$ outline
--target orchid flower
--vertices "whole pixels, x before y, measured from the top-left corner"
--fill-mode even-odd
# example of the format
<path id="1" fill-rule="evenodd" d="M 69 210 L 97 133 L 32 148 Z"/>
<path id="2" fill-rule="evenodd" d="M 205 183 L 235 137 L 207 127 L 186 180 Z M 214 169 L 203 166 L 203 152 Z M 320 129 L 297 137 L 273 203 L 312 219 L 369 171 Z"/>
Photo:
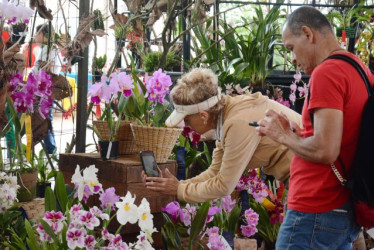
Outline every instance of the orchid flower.
<path id="1" fill-rule="evenodd" d="M 137 211 L 138 207 L 134 204 L 135 200 L 135 196 L 133 197 L 129 191 L 128 191 L 125 197 L 121 197 L 122 202 L 116 202 L 115 204 L 118 209 L 117 212 L 117 218 L 118 222 L 122 225 L 124 225 L 128 222 L 132 224 L 136 223 L 138 219 L 137 216 Z"/>
<path id="2" fill-rule="evenodd" d="M 146 231 L 148 229 L 153 229 L 153 216 L 151 213 L 149 202 L 144 198 L 143 198 L 137 210 L 138 218 L 138 224 L 140 228 L 142 231 Z"/>
<path id="3" fill-rule="evenodd" d="M 72 177 L 72 183 L 76 184 L 77 188 L 77 192 L 79 201 L 83 200 L 84 190 L 86 186 L 87 186 L 91 192 L 95 194 L 99 193 L 100 190 L 102 190 L 102 186 L 98 181 L 96 174 L 99 170 L 93 165 L 89 166 L 89 167 L 84 169 L 83 172 L 83 177 L 81 174 L 79 165 L 78 165 L 73 176 Z"/>

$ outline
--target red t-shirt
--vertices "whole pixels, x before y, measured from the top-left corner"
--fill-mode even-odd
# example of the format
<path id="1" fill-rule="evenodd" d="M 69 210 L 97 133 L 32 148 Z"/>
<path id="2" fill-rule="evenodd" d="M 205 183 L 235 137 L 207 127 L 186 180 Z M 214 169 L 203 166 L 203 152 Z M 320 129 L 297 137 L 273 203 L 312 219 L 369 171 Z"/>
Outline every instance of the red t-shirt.
<path id="1" fill-rule="evenodd" d="M 313 130 L 309 115 L 308 108 L 312 113 L 315 108 L 329 108 L 343 111 L 343 131 L 340 156 L 348 172 L 351 167 L 356 149 L 363 108 L 368 98 L 368 94 L 364 83 L 361 77 L 355 68 L 348 63 L 344 61 L 336 59 L 330 59 L 325 61 L 314 69 L 310 81 L 310 87 L 311 95 L 309 107 L 305 98 L 302 114 L 302 120 L 304 128 L 303 132 L 303 136 L 308 137 L 313 135 Z M 290 185 L 288 197 L 288 208 L 303 212 L 316 213 L 325 212 L 340 207 L 349 199 L 350 193 L 347 188 L 342 186 L 329 165 L 315 163 L 309 162 L 295 155 L 290 166 Z M 374 83 L 374 78 L 369 69 L 365 66 L 352 53 L 340 53 L 348 55 L 358 61 L 365 71 L 368 76 L 371 83 Z M 340 173 L 344 176 L 339 161 L 336 161 L 335 164 Z"/>

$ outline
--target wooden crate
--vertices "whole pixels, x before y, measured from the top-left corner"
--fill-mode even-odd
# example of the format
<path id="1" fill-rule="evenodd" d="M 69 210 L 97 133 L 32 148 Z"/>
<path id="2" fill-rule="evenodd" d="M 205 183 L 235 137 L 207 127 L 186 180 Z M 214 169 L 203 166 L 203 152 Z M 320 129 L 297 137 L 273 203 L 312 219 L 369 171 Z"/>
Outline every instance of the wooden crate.
<path id="1" fill-rule="evenodd" d="M 163 221 L 161 211 L 162 207 L 165 207 L 168 203 L 176 200 L 176 196 L 164 195 L 154 191 L 148 190 L 142 182 L 141 175 L 142 167 L 139 155 L 125 155 L 121 156 L 116 160 L 103 161 L 98 154 L 92 154 L 79 153 L 75 154 L 60 154 L 59 163 L 59 169 L 64 175 L 65 182 L 73 187 L 71 182 L 71 178 L 75 171 L 76 166 L 79 165 L 81 169 L 83 169 L 91 165 L 95 165 L 98 170 L 97 176 L 104 189 L 111 187 L 116 188 L 116 193 L 120 196 L 125 196 L 128 190 L 129 191 L 136 196 L 135 204 L 139 205 L 142 199 L 146 198 L 150 204 L 151 212 L 154 216 L 154 224 L 158 231 L 160 231 Z M 175 175 L 177 166 L 175 161 L 169 161 L 165 163 L 158 163 L 158 165 L 163 172 L 167 167 L 171 173 Z M 129 234 L 139 232 L 140 228 L 136 225 L 128 224 L 123 228 L 122 232 Z M 99 206 L 100 203 L 97 195 L 90 198 L 89 203 Z M 118 224 L 114 223 L 110 223 L 113 224 L 111 228 L 117 228 Z"/>

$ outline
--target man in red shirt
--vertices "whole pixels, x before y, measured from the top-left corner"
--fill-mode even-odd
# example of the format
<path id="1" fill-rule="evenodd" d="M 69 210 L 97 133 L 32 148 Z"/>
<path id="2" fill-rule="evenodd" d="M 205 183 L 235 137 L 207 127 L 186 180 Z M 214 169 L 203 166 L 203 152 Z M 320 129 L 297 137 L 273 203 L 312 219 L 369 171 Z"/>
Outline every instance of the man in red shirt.
<path id="1" fill-rule="evenodd" d="M 357 57 L 341 48 L 330 24 L 326 17 L 317 10 L 311 7 L 300 7 L 290 15 L 283 29 L 283 41 L 286 48 L 292 51 L 292 62 L 307 74 L 311 75 L 309 89 L 310 101 L 306 97 L 302 113 L 303 131 L 296 125 L 289 122 L 285 115 L 268 110 L 264 119 L 260 121 L 257 130 L 260 135 L 269 137 L 276 141 L 289 147 L 295 154 L 290 169 L 290 182 L 288 198 L 288 210 L 277 239 L 277 249 L 352 249 L 352 243 L 356 238 L 360 228 L 355 222 L 349 190 L 341 185 L 330 165 L 334 163 L 339 172 L 343 173 L 338 157 L 340 157 L 349 173 L 356 149 L 363 107 L 368 97 L 364 82 L 355 68 L 345 61 L 334 59 L 324 60 L 332 54 L 345 54 L 357 61 L 364 69 L 369 78 L 370 82 L 374 82 L 374 78 L 370 71 Z M 309 113 L 313 113 L 314 121 L 312 126 Z"/>

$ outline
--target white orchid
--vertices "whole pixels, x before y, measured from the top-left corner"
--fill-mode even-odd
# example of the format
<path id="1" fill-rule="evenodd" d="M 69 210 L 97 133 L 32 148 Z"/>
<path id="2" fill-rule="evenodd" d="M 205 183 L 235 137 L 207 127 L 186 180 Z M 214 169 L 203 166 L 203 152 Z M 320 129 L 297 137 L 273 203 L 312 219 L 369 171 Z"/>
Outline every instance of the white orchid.
<path id="1" fill-rule="evenodd" d="M 144 198 L 143 198 L 140 205 L 139 206 L 137 212 L 138 216 L 137 216 L 139 221 L 138 224 L 142 231 L 146 231 L 148 229 L 152 229 L 153 227 L 153 215 L 151 214 L 150 205 L 148 201 Z"/>
<path id="2" fill-rule="evenodd" d="M 137 244 L 131 244 L 130 247 L 139 250 L 152 250 L 154 249 L 149 241 L 148 241 L 146 236 L 144 232 L 139 232 L 141 233 L 137 236 L 138 240 L 136 243 Z"/>
<path id="3" fill-rule="evenodd" d="M 72 178 L 71 182 L 74 183 L 77 188 L 78 198 L 80 202 L 83 198 L 84 193 L 85 189 L 85 186 L 87 186 L 91 192 L 95 194 L 99 193 L 100 190 L 102 190 L 102 186 L 99 182 L 96 174 L 99 170 L 93 165 L 89 166 L 89 167 L 84 169 L 83 172 L 83 177 L 81 174 L 79 165 L 78 165 Z"/>
<path id="4" fill-rule="evenodd" d="M 138 207 L 134 204 L 135 200 L 135 196 L 133 197 L 129 191 L 126 195 L 127 196 L 119 198 L 123 201 L 114 203 L 118 209 L 117 212 L 117 219 L 120 224 L 124 225 L 128 222 L 132 224 L 136 223 L 138 219 L 137 215 L 137 211 Z"/>
<path id="5" fill-rule="evenodd" d="M 8 175 L 4 172 L 0 172 L 0 184 L 1 182 L 0 189 L 0 213 L 1 213 L 5 212 L 8 208 L 12 207 L 15 201 L 17 201 L 17 191 L 19 187 L 19 185 L 17 185 L 17 177 L 12 175 Z"/>

